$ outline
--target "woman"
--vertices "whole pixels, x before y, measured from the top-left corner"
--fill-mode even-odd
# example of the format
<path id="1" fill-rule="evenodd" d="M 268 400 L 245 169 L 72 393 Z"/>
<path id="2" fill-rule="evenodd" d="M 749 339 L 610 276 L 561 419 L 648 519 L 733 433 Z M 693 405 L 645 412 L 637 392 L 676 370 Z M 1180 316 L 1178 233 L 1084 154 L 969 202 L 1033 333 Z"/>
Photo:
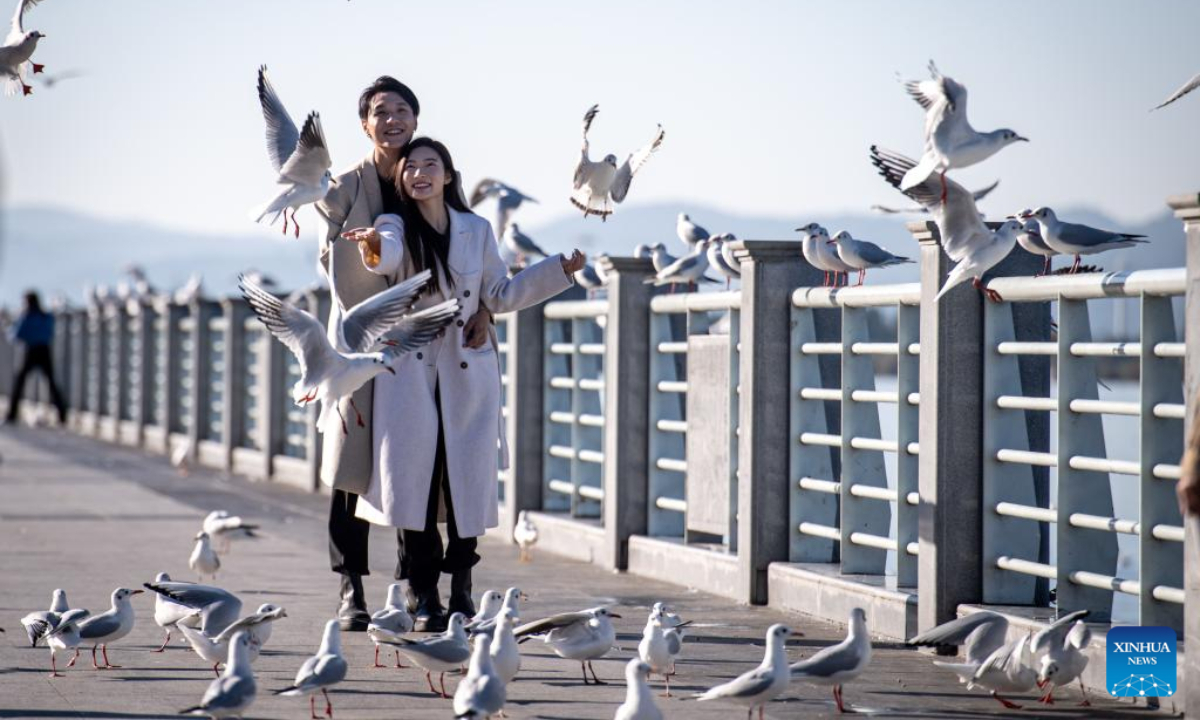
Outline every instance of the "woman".
<path id="1" fill-rule="evenodd" d="M 471 597 L 471 568 L 478 562 L 477 537 L 498 524 L 497 475 L 502 456 L 506 456 L 501 410 L 500 374 L 494 336 L 479 349 L 465 348 L 461 318 L 425 348 L 402 355 L 393 367 L 397 374 L 376 379 L 373 400 L 373 469 L 369 490 L 359 498 L 355 514 L 373 523 L 404 528 L 403 557 L 417 601 L 417 630 L 437 631 L 445 627 L 446 616 L 436 587 L 441 572 L 452 574 L 449 612 L 475 613 Z M 473 214 L 464 203 L 451 156 L 442 143 L 423 137 L 409 143 L 401 154 L 396 182 L 401 213 L 378 216 L 373 227 L 348 231 L 342 237 L 358 243 L 365 268 L 395 283 L 428 268 L 434 274 L 416 308 L 422 308 L 450 298 L 458 299 L 461 317 L 470 317 L 482 304 L 495 313 L 510 312 L 537 304 L 567 289 L 585 260 L 577 249 L 569 259 L 557 254 L 509 278 L 489 223 Z M 444 548 L 437 526 L 441 507 L 448 527 L 449 545 Z"/>

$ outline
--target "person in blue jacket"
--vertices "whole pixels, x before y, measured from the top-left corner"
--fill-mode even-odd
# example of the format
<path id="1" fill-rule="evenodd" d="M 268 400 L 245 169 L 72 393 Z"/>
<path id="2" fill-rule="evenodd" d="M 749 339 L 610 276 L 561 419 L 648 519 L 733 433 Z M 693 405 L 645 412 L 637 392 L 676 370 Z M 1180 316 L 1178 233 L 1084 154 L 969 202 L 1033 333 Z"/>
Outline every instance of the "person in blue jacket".
<path id="1" fill-rule="evenodd" d="M 33 370 L 41 370 L 49 385 L 51 399 L 58 411 L 60 424 L 66 424 L 67 408 L 53 375 L 51 346 L 54 335 L 54 316 L 42 310 L 37 292 L 29 291 L 24 298 L 25 306 L 12 331 L 12 339 L 25 345 L 24 361 L 16 376 L 7 414 L 6 422 L 11 423 L 16 421 L 26 379 Z"/>

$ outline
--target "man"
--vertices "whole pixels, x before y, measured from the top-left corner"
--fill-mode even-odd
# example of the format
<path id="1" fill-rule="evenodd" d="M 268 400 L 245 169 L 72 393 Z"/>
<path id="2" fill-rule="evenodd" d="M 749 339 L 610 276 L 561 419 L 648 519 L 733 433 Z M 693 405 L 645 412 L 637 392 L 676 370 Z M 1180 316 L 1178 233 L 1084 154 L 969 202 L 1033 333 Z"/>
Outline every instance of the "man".
<path id="1" fill-rule="evenodd" d="M 335 336 L 339 313 L 387 288 L 385 279 L 364 269 L 356 244 L 338 241 L 343 230 L 371 226 L 379 214 L 398 212 L 398 198 L 393 180 L 400 152 L 417 130 L 420 105 L 412 90 L 392 77 L 382 76 L 364 90 L 359 99 L 359 114 L 363 130 L 374 145 L 372 153 L 335 179 L 328 194 L 316 207 L 322 219 L 319 241 L 319 263 L 334 294 L 328 328 L 332 340 Z M 341 574 L 340 599 L 337 614 L 342 631 L 365 631 L 370 620 L 361 579 L 368 574 L 368 543 L 369 523 L 354 516 L 358 495 L 367 490 L 372 472 L 372 413 L 373 383 L 368 383 L 342 402 L 341 412 L 348 418 L 355 416 L 348 404 L 353 401 L 362 415 L 364 424 L 350 423 L 348 433 L 325 433 L 323 439 L 320 479 L 333 488 L 329 520 L 329 546 L 332 571 Z M 480 347 L 487 338 L 491 315 L 483 308 L 464 327 L 467 346 Z M 400 559 L 394 576 L 400 580 L 408 574 Z M 399 551 L 404 531 L 397 530 L 398 559 L 404 555 Z"/>
<path id="2" fill-rule="evenodd" d="M 57 409 L 60 425 L 65 425 L 67 421 L 67 407 L 54 378 L 51 347 L 54 335 L 55 319 L 53 315 L 42 310 L 37 292 L 29 291 L 24 296 L 25 308 L 11 332 L 12 339 L 25 345 L 23 363 L 15 379 L 5 423 L 16 423 L 26 380 L 31 372 L 38 370 L 44 375 L 47 381 L 52 402 Z"/>

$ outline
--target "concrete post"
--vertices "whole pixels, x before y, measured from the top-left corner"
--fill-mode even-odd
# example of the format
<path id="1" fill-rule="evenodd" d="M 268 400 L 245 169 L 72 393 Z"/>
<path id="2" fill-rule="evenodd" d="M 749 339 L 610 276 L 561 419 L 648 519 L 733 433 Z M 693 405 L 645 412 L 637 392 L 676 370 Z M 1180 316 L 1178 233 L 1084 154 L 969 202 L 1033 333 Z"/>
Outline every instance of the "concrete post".
<path id="1" fill-rule="evenodd" d="M 70 340 L 70 359 L 69 363 L 70 379 L 68 395 L 69 415 L 69 427 L 78 428 L 80 413 L 86 409 L 86 388 L 88 348 L 87 339 L 87 310 L 72 310 L 62 316 L 63 321 L 69 322 Z"/>
<path id="2" fill-rule="evenodd" d="M 1189 330 L 1185 333 L 1184 398 L 1187 405 L 1184 423 L 1185 438 L 1191 437 L 1200 407 L 1200 332 L 1194 332 L 1200 325 L 1200 192 L 1171 197 L 1167 202 L 1175 211 L 1176 217 L 1183 221 L 1186 232 L 1186 290 L 1184 327 Z M 1185 531 L 1184 566 L 1185 572 L 1184 645 L 1189 650 L 1185 652 L 1184 666 L 1181 670 L 1184 708 L 1184 715 L 1188 717 L 1200 716 L 1200 636 L 1200 518 L 1189 516 L 1184 519 Z"/>
<path id="3" fill-rule="evenodd" d="M 244 365 L 245 320 L 250 311 L 249 305 L 241 297 L 231 297 L 221 300 L 221 311 L 225 320 L 224 333 L 222 392 L 224 404 L 221 439 L 223 462 L 223 469 L 227 472 L 233 472 L 233 448 L 240 446 L 244 430 L 244 411 L 248 399 L 245 383 L 246 369 Z"/>
<path id="4" fill-rule="evenodd" d="M 187 312 L 187 306 L 177 304 L 165 298 L 159 305 L 159 332 L 164 334 L 163 352 L 158 361 L 161 365 L 165 384 L 163 389 L 162 400 L 163 405 L 159 409 L 162 426 L 164 430 L 164 451 L 169 455 L 171 451 L 170 435 L 181 430 L 183 421 L 179 414 L 180 403 L 179 398 L 182 391 L 181 380 L 181 335 L 180 322 Z"/>
<path id="5" fill-rule="evenodd" d="M 543 303 L 511 314 L 507 316 L 505 341 L 508 347 L 506 362 L 507 383 L 505 387 L 507 415 L 506 429 L 509 457 L 508 477 L 504 497 L 505 537 L 511 538 L 511 531 L 521 510 L 542 510 L 543 470 L 543 425 L 542 414 L 545 390 L 543 344 L 544 323 Z"/>
<path id="6" fill-rule="evenodd" d="M 790 385 L 791 311 L 790 292 L 800 285 L 816 285 L 822 274 L 803 261 L 799 243 L 792 241 L 746 241 L 733 242 L 735 256 L 740 262 L 742 283 L 740 389 L 738 468 L 738 570 L 739 600 L 760 605 L 767 603 L 769 563 L 788 561 L 792 531 L 790 520 Z"/>
<path id="7" fill-rule="evenodd" d="M 138 403 L 132 410 L 137 430 L 137 446 L 142 447 L 145 442 L 145 429 L 149 419 L 152 415 L 152 405 L 154 401 L 154 374 L 155 370 L 153 358 L 154 348 L 152 344 L 152 324 L 157 321 L 157 316 L 151 304 L 147 299 L 139 302 L 138 312 L 131 320 L 133 324 L 131 331 L 137 338 L 139 376 L 136 380 L 138 391 Z"/>
<path id="8" fill-rule="evenodd" d="M 628 562 L 628 541 L 631 535 L 647 533 L 648 518 L 650 354 L 650 301 L 656 289 L 644 281 L 655 273 L 652 263 L 647 259 L 609 257 L 600 260 L 600 271 L 607 276 L 608 307 L 604 362 L 604 413 L 605 419 L 603 481 L 604 493 L 603 512 L 606 537 L 604 564 L 613 569 L 626 569 Z"/>
<path id="9" fill-rule="evenodd" d="M 933 301 L 953 265 L 942 249 L 936 224 L 932 222 L 909 223 L 908 228 L 920 244 L 921 275 L 919 452 L 919 511 L 918 628 L 923 631 L 956 617 L 958 604 L 982 601 L 983 547 L 982 523 L 984 320 L 983 295 L 966 283 L 953 290 L 939 304 Z M 988 273 L 988 277 L 1011 275 L 1033 275 L 1040 267 L 1041 260 L 1016 247 L 1008 257 Z M 1018 339 L 1037 339 L 1030 326 L 1038 317 L 1048 339 L 1048 307 L 1040 303 L 1014 317 Z M 1038 384 L 1032 379 L 1023 385 L 1027 392 Z"/>
<path id="10" fill-rule="evenodd" d="M 191 415 L 188 431 L 188 437 L 190 452 L 187 461 L 196 464 L 199 453 L 199 443 L 207 434 L 208 413 L 207 409 L 210 372 L 208 357 L 210 341 L 209 319 L 213 316 L 219 307 L 215 302 L 203 300 L 193 300 L 190 307 L 191 325 L 191 403 L 190 409 Z"/>

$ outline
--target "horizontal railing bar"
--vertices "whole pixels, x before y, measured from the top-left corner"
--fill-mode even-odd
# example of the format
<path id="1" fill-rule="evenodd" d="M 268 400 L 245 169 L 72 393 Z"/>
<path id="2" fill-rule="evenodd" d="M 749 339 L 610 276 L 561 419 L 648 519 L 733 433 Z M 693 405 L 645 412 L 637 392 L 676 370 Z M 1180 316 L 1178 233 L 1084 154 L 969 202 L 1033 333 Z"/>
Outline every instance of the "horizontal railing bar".
<path id="1" fill-rule="evenodd" d="M 894 356 L 899 353 L 898 343 L 872 342 L 856 342 L 851 344 L 851 353 L 855 355 L 885 355 Z"/>
<path id="2" fill-rule="evenodd" d="M 996 559 L 996 566 L 1000 569 L 1050 579 L 1057 579 L 1057 567 L 1050 565 L 1006 556 L 1002 556 Z"/>
<path id="3" fill-rule="evenodd" d="M 920 354 L 920 343 L 919 342 L 915 343 L 911 343 L 908 347 L 908 353 L 911 355 L 916 356 Z"/>
<path id="4" fill-rule="evenodd" d="M 908 454 L 913 455 L 919 455 L 919 443 L 915 441 L 909 443 L 906 448 Z"/>
<path id="5" fill-rule="evenodd" d="M 841 390 L 834 388 L 810 388 L 806 387 L 800 389 L 799 394 L 800 398 L 806 400 L 833 401 L 840 401 L 842 396 Z"/>
<path id="6" fill-rule="evenodd" d="M 1154 526 L 1151 530 L 1151 534 L 1154 538 L 1165 541 L 1177 542 L 1184 543 L 1184 528 L 1179 526 L 1160 524 Z"/>
<path id="7" fill-rule="evenodd" d="M 894 453 L 898 452 L 898 446 L 897 441 L 876 438 L 856 437 L 850 438 L 850 446 L 855 449 L 862 450 L 869 450 Z"/>
<path id="8" fill-rule="evenodd" d="M 834 354 L 842 354 L 842 344 L 830 342 L 807 342 L 801 344 L 799 353 L 809 355 Z"/>
<path id="9" fill-rule="evenodd" d="M 603 391 L 605 386 L 603 380 L 591 378 L 583 378 L 579 380 L 578 385 L 579 389 L 587 391 Z"/>
<path id="10" fill-rule="evenodd" d="M 1037 466 L 1050 467 L 1057 467 L 1057 455 L 1050 453 L 1017 450 L 1009 449 L 1000 449 L 996 454 L 996 460 L 1000 462 L 1026 464 Z"/>
<path id="11" fill-rule="evenodd" d="M 653 313 L 660 314 L 679 314 L 687 312 L 721 311 L 741 308 L 741 293 L 735 290 L 727 292 L 701 293 L 682 293 L 654 296 L 651 300 L 650 306 Z"/>
<path id="12" fill-rule="evenodd" d="M 603 428 L 605 425 L 605 419 L 603 415 L 588 414 L 582 413 L 578 416 L 578 421 L 581 426 Z"/>
<path id="13" fill-rule="evenodd" d="M 1155 417 L 1163 419 L 1185 419 L 1186 411 L 1186 405 L 1175 403 L 1158 403 L 1153 406 L 1153 413 Z"/>
<path id="14" fill-rule="evenodd" d="M 572 447 L 551 444 L 547 449 L 547 454 L 552 457 L 572 460 L 576 458 L 575 450 Z"/>
<path id="15" fill-rule="evenodd" d="M 565 320 L 599 317 L 608 313 L 608 300 L 580 300 L 572 301 L 564 300 L 549 302 L 544 307 L 543 314 L 546 319 Z"/>
<path id="16" fill-rule="evenodd" d="M 550 491 L 562 494 L 572 495 L 575 494 L 575 489 L 573 484 L 568 481 L 557 479 L 552 479 L 547 482 L 547 487 Z"/>
<path id="17" fill-rule="evenodd" d="M 656 427 L 660 432 L 686 433 L 688 429 L 688 425 L 687 421 L 668 420 L 657 420 Z"/>
<path id="18" fill-rule="evenodd" d="M 1003 277 L 993 279 L 986 284 L 987 288 L 997 291 L 1006 302 L 1023 301 L 1055 301 L 1059 299 L 1096 299 L 1122 297 L 1136 298 L 1143 293 L 1160 296 L 1171 296 L 1184 294 L 1186 280 L 1185 268 L 1178 268 L 1081 274 L 1072 276 L 1034 277 Z"/>
<path id="19" fill-rule="evenodd" d="M 663 393 L 686 393 L 688 390 L 688 383 L 685 381 L 661 381 L 657 383 L 657 391 Z"/>
<path id="20" fill-rule="evenodd" d="M 1074 513 L 1069 516 L 1069 524 L 1074 527 L 1125 534 L 1136 535 L 1140 533 L 1140 525 L 1137 521 L 1079 513 Z"/>
<path id="21" fill-rule="evenodd" d="M 856 402 L 889 403 L 898 403 L 899 397 L 897 392 L 870 390 L 855 390 L 851 392 L 851 399 Z"/>
<path id="22" fill-rule="evenodd" d="M 1076 584 L 1094 588 L 1119 592 L 1130 595 L 1140 595 L 1141 585 L 1139 581 L 1126 579 L 1087 571 L 1075 571 L 1068 573 L 1068 579 Z"/>
<path id="23" fill-rule="evenodd" d="M 911 405 L 919 405 L 920 401 L 920 393 L 918 392 L 908 393 L 907 402 Z"/>
<path id="24" fill-rule="evenodd" d="M 602 464 L 604 461 L 604 455 L 602 451 L 580 449 L 577 454 L 577 459 L 580 461 L 595 464 Z"/>
<path id="25" fill-rule="evenodd" d="M 569 343 L 552 343 L 549 348 L 549 353 L 557 355 L 573 355 L 576 351 L 576 345 Z"/>
<path id="26" fill-rule="evenodd" d="M 802 433 L 799 438 L 800 444 L 810 445 L 832 447 L 841 447 L 841 436 L 837 435 L 813 433 Z"/>
<path id="27" fill-rule="evenodd" d="M 1081 456 L 1072 456 L 1068 464 L 1072 469 L 1107 473 L 1123 474 L 1135 476 L 1140 474 L 1140 468 L 1139 463 L 1130 461 L 1110 460 L 1112 459 Z"/>
<path id="28" fill-rule="evenodd" d="M 551 376 L 548 383 L 550 388 L 555 389 L 567 389 L 571 390 L 575 389 L 576 384 L 574 379 L 568 377 L 556 376 Z"/>
<path id="29" fill-rule="evenodd" d="M 657 344 L 657 351 L 661 354 L 682 354 L 687 352 L 687 341 L 679 341 L 677 342 L 662 342 Z"/>
<path id="30" fill-rule="evenodd" d="M 803 308 L 874 307 L 897 305 L 920 305 L 920 283 L 905 283 L 888 285 L 867 285 L 837 288 L 802 287 L 795 290 L 791 297 L 793 306 Z"/>
<path id="31" fill-rule="evenodd" d="M 889 488 L 859 484 L 851 484 L 849 490 L 850 494 L 856 497 L 891 502 L 896 502 L 898 498 L 897 491 Z"/>
<path id="32" fill-rule="evenodd" d="M 509 353 L 511 348 L 510 344 L 506 342 L 501 342 L 497 344 L 497 351 L 502 354 Z"/>
<path id="33" fill-rule="evenodd" d="M 1156 599 L 1165 602 L 1169 602 L 1181 605 L 1185 604 L 1186 595 L 1183 589 L 1166 586 L 1155 586 L 1152 590 L 1152 596 Z"/>
<path id="34" fill-rule="evenodd" d="M 898 540 L 862 532 L 852 532 L 848 538 L 852 544 L 886 550 L 896 551 L 898 548 Z"/>
<path id="35" fill-rule="evenodd" d="M 1103 400 L 1075 399 L 1070 401 L 1069 407 L 1072 412 L 1083 414 L 1099 414 L 1133 416 L 1140 416 L 1140 404 L 1136 402 L 1126 402 Z"/>
<path id="36" fill-rule="evenodd" d="M 797 482 L 800 489 L 831 494 L 840 494 L 841 483 L 834 481 L 808 477 L 803 477 Z"/>
<path id="37" fill-rule="evenodd" d="M 1057 512 L 1051 509 L 1006 502 L 999 502 L 995 508 L 995 512 L 999 515 L 1042 522 L 1053 523 L 1057 521 Z"/>
<path id="38" fill-rule="evenodd" d="M 687 513 L 687 504 L 686 500 L 673 498 L 661 497 L 655 498 L 655 506 L 660 509 L 674 512 Z"/>
<path id="39" fill-rule="evenodd" d="M 687 474 L 687 464 L 686 460 L 667 458 L 657 458 L 654 465 L 661 470 Z"/>
<path id="40" fill-rule="evenodd" d="M 578 487 L 577 491 L 580 496 L 586 499 L 596 501 L 603 501 L 604 497 L 604 492 L 603 488 L 591 486 L 582 485 Z"/>
<path id="41" fill-rule="evenodd" d="M 914 491 L 907 494 L 906 499 L 907 504 L 914 506 L 919 505 L 919 499 L 920 497 L 918 492 Z"/>
<path id="42" fill-rule="evenodd" d="M 1154 355 L 1158 357 L 1167 358 L 1181 358 L 1185 356 L 1186 346 L 1184 342 L 1162 342 L 1156 344 L 1153 349 Z"/>
<path id="43" fill-rule="evenodd" d="M 915 556 L 919 555 L 919 542 L 909 542 L 906 546 L 906 552 L 910 555 Z"/>
<path id="44" fill-rule="evenodd" d="M 1057 355 L 1058 349 L 1057 343 L 1052 342 L 1014 341 L 1006 341 L 997 344 L 996 349 L 997 353 L 1001 355 Z"/>
<path id="45" fill-rule="evenodd" d="M 1160 479 L 1173 480 L 1180 480 L 1182 476 L 1181 466 L 1177 465 L 1165 463 L 1161 463 L 1155 465 L 1152 469 L 1153 476 Z"/>
<path id="46" fill-rule="evenodd" d="M 1007 395 L 1002 395 L 996 398 L 997 407 L 1004 409 L 1024 410 L 1033 411 L 1055 411 L 1057 408 L 1057 398 L 1049 398 Z"/>
<path id="47" fill-rule="evenodd" d="M 578 351 L 580 355 L 601 356 L 605 355 L 605 345 L 602 343 L 583 343 L 578 346 Z"/>
<path id="48" fill-rule="evenodd" d="M 1141 357 L 1141 344 L 1128 342 L 1078 342 L 1071 344 L 1070 351 L 1073 356 L 1080 357 Z"/>
<path id="49" fill-rule="evenodd" d="M 841 542 L 841 534 L 838 528 L 812 523 L 805 522 L 799 525 L 798 530 L 801 534 L 833 540 Z"/>

